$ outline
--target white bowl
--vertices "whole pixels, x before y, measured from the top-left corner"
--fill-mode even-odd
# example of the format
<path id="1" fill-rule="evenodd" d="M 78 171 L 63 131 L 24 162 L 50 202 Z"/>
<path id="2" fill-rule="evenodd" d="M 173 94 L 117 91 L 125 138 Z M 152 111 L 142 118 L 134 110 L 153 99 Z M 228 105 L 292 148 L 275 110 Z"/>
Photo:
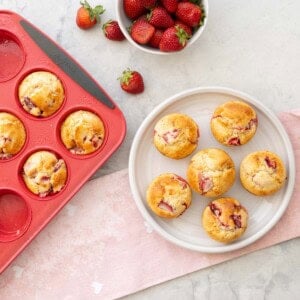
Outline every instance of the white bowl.
<path id="1" fill-rule="evenodd" d="M 193 250 L 209 253 L 221 253 L 236 250 L 251 244 L 268 232 L 279 220 L 288 206 L 295 185 L 295 163 L 293 151 L 289 138 L 283 126 L 275 114 L 257 100 L 247 94 L 227 88 L 214 87 L 198 88 L 182 92 L 164 101 L 146 117 L 136 134 L 131 148 L 129 160 L 129 176 L 132 193 L 137 206 L 147 223 L 166 239 L 180 246 Z M 287 182 L 278 192 L 270 196 L 258 197 L 249 193 L 242 187 L 238 175 L 233 186 L 224 196 L 235 197 L 248 210 L 249 216 L 248 227 L 243 236 L 231 244 L 223 244 L 215 241 L 208 237 L 201 225 L 201 216 L 204 208 L 211 200 L 194 193 L 191 205 L 183 215 L 174 219 L 159 218 L 150 210 L 146 200 L 146 189 L 150 182 L 159 174 L 168 172 L 175 173 L 186 179 L 186 170 L 192 155 L 201 149 L 211 147 L 225 150 L 231 156 L 235 163 L 237 172 L 241 161 L 246 155 L 254 151 L 267 149 L 275 152 L 282 158 L 287 169 Z M 243 100 L 254 107 L 257 113 L 259 124 L 255 135 L 252 140 L 243 146 L 231 148 L 221 145 L 215 140 L 210 131 L 210 118 L 215 108 L 219 105 L 233 99 Z M 163 115 L 178 112 L 190 115 L 200 127 L 200 138 L 197 150 L 189 157 L 179 160 L 173 160 L 160 154 L 153 145 L 153 129 L 156 123 Z"/>
<path id="2" fill-rule="evenodd" d="M 116 18 L 121 30 L 126 38 L 132 45 L 141 50 L 152 54 L 166 55 L 180 52 L 189 47 L 200 37 L 205 28 L 207 23 L 208 11 L 208 0 L 202 0 L 202 4 L 204 8 L 205 12 L 205 17 L 203 25 L 196 31 L 188 42 L 185 48 L 180 51 L 169 52 L 165 52 L 161 51 L 158 49 L 150 47 L 146 45 L 141 45 L 135 42 L 131 37 L 127 29 L 131 26 L 132 22 L 125 14 L 123 8 L 123 0 L 117 0 L 116 5 Z"/>

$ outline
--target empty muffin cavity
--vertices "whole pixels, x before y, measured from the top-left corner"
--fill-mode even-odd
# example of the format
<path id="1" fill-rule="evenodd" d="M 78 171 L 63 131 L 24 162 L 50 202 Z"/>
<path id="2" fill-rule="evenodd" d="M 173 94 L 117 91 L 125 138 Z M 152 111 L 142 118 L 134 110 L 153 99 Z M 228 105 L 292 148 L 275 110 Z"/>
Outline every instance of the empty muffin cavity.
<path id="1" fill-rule="evenodd" d="M 24 78 L 20 84 L 18 88 L 18 97 L 23 109 L 32 115 L 38 117 L 47 117 L 53 115 L 61 106 L 64 100 L 65 96 L 64 89 L 62 83 L 58 77 L 52 73 L 47 71 L 36 71 L 31 73 Z"/>
<path id="2" fill-rule="evenodd" d="M 105 130 L 104 125 L 101 119 L 95 114 L 89 111 L 83 110 L 78 110 L 68 115 L 61 125 L 60 132 L 60 136 L 62 141 L 64 145 L 72 154 L 79 155 L 84 155 L 92 153 L 99 149 L 103 143 L 105 135 Z"/>
<path id="3" fill-rule="evenodd" d="M 14 192 L 9 190 L 0 190 L 0 242 L 7 242 L 12 241 L 18 238 L 25 233 L 28 228 L 31 221 L 31 210 L 26 202 L 21 196 Z"/>
<path id="4" fill-rule="evenodd" d="M 59 192 L 62 190 L 66 183 L 67 177 L 67 170 L 65 162 L 63 159 L 58 157 L 53 153 L 49 151 L 37 151 L 29 156 L 23 166 L 22 172 L 22 176 L 26 186 L 31 192 L 43 198 L 47 196 L 50 196 Z"/>
<path id="5" fill-rule="evenodd" d="M 6 81 L 12 78 L 19 73 L 24 64 L 25 60 L 25 55 L 20 43 L 15 36 L 10 33 L 6 31 L 0 30 L 0 59 L 1 63 L 0 72 L 0 82 Z"/>

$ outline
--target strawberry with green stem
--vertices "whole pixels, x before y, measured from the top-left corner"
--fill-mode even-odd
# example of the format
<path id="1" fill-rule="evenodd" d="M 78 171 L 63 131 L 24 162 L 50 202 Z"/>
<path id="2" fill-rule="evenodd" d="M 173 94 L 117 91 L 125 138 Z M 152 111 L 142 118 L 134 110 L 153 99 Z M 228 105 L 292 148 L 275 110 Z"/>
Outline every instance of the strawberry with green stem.
<path id="1" fill-rule="evenodd" d="M 114 41 L 121 41 L 125 39 L 125 37 L 122 32 L 117 21 L 113 20 L 108 20 L 102 27 L 102 29 L 105 36 L 107 38 Z"/>
<path id="2" fill-rule="evenodd" d="M 128 93 L 135 94 L 136 94 L 140 93 L 144 91 L 144 84 L 142 75 L 138 72 L 137 71 L 133 71 L 128 68 L 128 69 L 123 71 L 122 76 L 117 79 L 121 81 L 120 82 L 121 88 Z"/>
<path id="3" fill-rule="evenodd" d="M 80 1 L 81 7 L 77 10 L 76 21 L 77 24 L 79 28 L 84 29 L 88 29 L 92 27 L 98 22 L 100 22 L 100 15 L 104 13 L 105 10 L 102 5 L 97 5 L 95 8 L 91 7 L 89 3 L 85 0 L 84 1 Z"/>
<path id="4" fill-rule="evenodd" d="M 183 49 L 187 44 L 187 42 L 190 37 L 190 35 L 182 28 L 178 25 L 176 25 L 165 30 L 159 44 L 159 48 L 161 51 L 168 52 L 178 51 Z"/>

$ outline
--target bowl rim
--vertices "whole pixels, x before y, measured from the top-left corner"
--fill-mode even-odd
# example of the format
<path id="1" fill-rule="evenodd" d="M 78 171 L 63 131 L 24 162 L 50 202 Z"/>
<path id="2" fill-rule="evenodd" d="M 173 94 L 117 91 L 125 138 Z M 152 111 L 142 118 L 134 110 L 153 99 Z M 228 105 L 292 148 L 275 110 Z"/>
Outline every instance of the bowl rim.
<path id="1" fill-rule="evenodd" d="M 209 9 L 208 0 L 202 0 L 201 4 L 204 6 L 205 10 L 205 17 L 203 25 L 201 26 L 188 42 L 186 46 L 186 47 L 179 51 L 167 52 L 160 51 L 159 49 L 151 48 L 150 47 L 141 45 L 135 42 L 131 37 L 127 30 L 122 21 L 121 12 L 123 8 L 123 0 L 117 0 L 116 3 L 116 18 L 120 28 L 126 39 L 130 44 L 139 49 L 147 53 L 162 55 L 169 55 L 173 54 L 180 53 L 191 46 L 202 34 L 207 24 L 208 14 Z"/>

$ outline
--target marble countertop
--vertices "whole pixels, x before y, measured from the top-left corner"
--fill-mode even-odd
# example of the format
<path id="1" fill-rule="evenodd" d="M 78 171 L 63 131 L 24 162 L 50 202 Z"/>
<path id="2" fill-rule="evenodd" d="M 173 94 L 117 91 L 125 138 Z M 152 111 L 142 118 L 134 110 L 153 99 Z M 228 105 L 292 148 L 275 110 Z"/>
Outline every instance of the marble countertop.
<path id="1" fill-rule="evenodd" d="M 155 56 L 139 51 L 127 42 L 113 42 L 105 39 L 100 27 L 87 31 L 79 30 L 75 23 L 76 12 L 80 1 L 0 0 L 0 9 L 12 10 L 20 14 L 41 29 L 72 55 L 102 86 L 120 107 L 124 113 L 128 128 L 126 139 L 120 148 L 94 176 L 101 176 L 127 167 L 130 148 L 134 135 L 140 124 L 153 108 L 167 98 L 186 89 L 202 86 L 226 86 L 246 92 L 261 101 L 275 112 L 292 109 L 300 107 L 300 20 L 299 16 L 300 2 L 295 0 L 280 1 L 276 0 L 252 0 L 241 2 L 237 0 L 223 1 L 211 0 L 207 27 L 201 38 L 191 47 L 180 53 L 168 56 Z M 219 299 L 221 294 L 223 299 L 300 299 L 300 293 L 300 239 L 295 239 L 242 257 L 231 261 L 178 278 L 126 297 L 128 299 Z M 137 96 L 126 94 L 120 89 L 117 79 L 126 67 L 138 70 L 143 74 L 145 82 L 145 92 Z M 101 4 L 107 9 L 102 18 L 102 23 L 115 17 L 115 1 L 107 0 L 90 0 L 90 4 Z"/>

